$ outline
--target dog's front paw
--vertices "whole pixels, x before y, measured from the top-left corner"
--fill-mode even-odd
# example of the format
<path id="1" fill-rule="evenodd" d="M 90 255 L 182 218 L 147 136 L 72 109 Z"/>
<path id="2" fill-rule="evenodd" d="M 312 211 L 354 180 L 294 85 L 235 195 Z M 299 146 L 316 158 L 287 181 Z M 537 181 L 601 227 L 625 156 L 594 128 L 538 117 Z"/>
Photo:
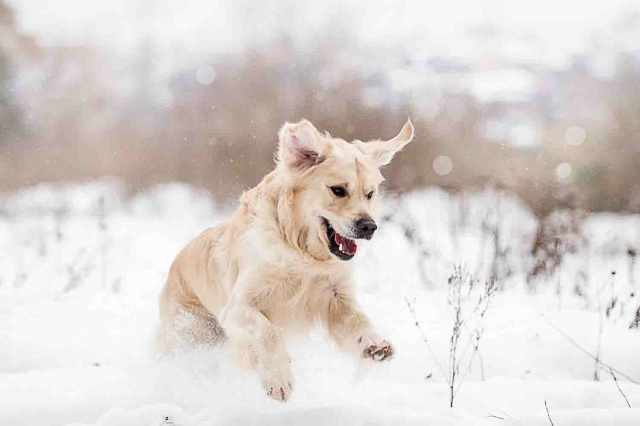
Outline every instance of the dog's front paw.
<path id="1" fill-rule="evenodd" d="M 370 358 L 376 361 L 382 361 L 391 359 L 394 353 L 393 347 L 390 343 L 385 340 L 377 343 L 371 344 L 364 349 L 363 354 L 363 358 Z"/>
<path id="2" fill-rule="evenodd" d="M 278 401 L 285 402 L 289 399 L 293 389 L 292 384 L 292 380 L 288 374 L 283 374 L 276 372 L 272 372 L 274 373 L 263 375 L 262 382 L 268 396 Z"/>

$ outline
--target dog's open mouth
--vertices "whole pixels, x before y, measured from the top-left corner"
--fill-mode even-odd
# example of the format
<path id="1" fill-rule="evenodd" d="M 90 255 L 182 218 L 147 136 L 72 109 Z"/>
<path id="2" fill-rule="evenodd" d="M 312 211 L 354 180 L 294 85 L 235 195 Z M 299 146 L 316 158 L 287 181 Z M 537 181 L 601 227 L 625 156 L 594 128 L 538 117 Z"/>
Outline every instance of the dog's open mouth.
<path id="1" fill-rule="evenodd" d="M 329 248 L 330 252 L 342 260 L 349 260 L 353 258 L 357 250 L 357 245 L 354 240 L 341 235 L 335 231 L 327 219 L 322 218 L 325 226 L 329 243 Z"/>

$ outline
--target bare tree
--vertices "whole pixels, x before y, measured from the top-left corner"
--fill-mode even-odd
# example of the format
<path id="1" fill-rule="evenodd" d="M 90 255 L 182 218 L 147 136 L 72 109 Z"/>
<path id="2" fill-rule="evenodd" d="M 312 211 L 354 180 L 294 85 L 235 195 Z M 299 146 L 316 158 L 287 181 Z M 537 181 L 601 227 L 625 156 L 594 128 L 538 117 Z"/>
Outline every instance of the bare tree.
<path id="1" fill-rule="evenodd" d="M 479 347 L 484 331 L 484 319 L 496 290 L 495 281 L 486 282 L 483 286 L 460 266 L 456 266 L 453 273 L 448 280 L 448 295 L 447 302 L 453 317 L 453 321 L 449 345 L 448 371 L 446 371 L 435 354 L 417 318 L 415 310 L 415 302 L 405 301 L 417 328 L 431 355 L 444 377 L 449 387 L 449 406 L 453 407 L 455 398 L 471 369 L 474 361 L 479 352 Z"/>

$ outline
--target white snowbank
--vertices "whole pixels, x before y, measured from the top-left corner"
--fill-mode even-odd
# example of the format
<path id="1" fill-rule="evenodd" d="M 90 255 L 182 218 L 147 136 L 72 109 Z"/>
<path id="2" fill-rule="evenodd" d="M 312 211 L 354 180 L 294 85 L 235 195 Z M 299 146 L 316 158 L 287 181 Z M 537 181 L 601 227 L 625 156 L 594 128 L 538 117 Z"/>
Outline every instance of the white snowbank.
<path id="1" fill-rule="evenodd" d="M 436 189 L 389 200 L 381 213 L 379 234 L 359 252 L 358 289 L 362 307 L 398 350 L 393 361 L 379 365 L 360 364 L 338 352 L 320 328 L 286 343 L 293 359 L 294 391 L 290 402 L 283 404 L 267 399 L 256 378 L 228 364 L 222 349 L 198 350 L 161 359 L 152 351 L 152 338 L 157 316 L 157 299 L 171 260 L 189 238 L 229 216 L 213 204 L 205 192 L 180 184 L 165 185 L 129 198 L 116 182 L 62 187 L 39 187 L 2 197 L 4 215 L 0 217 L 0 424 L 14 425 L 73 424 L 119 425 L 312 424 L 548 425 L 545 400 L 555 425 L 640 424 L 640 387 L 618 376 L 619 384 L 633 408 L 629 408 L 607 371 L 600 370 L 601 382 L 592 381 L 595 363 L 552 328 L 559 328 L 587 350 L 596 352 L 600 314 L 596 300 L 573 294 L 572 283 L 583 264 L 588 264 L 587 284 L 594 296 L 617 295 L 625 305 L 603 321 L 601 358 L 634 379 L 640 380 L 640 331 L 627 329 L 634 298 L 623 297 L 638 269 L 631 268 L 626 250 L 640 240 L 640 218 L 632 216 L 598 215 L 588 218 L 582 228 L 590 243 L 584 252 L 570 254 L 558 273 L 541 280 L 533 294 L 524 283 L 537 221 L 517 199 L 492 191 L 454 196 Z M 446 302 L 446 282 L 454 264 L 463 263 L 480 278 L 488 276 L 494 244 L 482 232 L 483 227 L 499 226 L 501 243 L 510 250 L 504 259 L 513 270 L 489 310 L 480 352 L 450 410 L 448 385 L 413 323 L 404 299 L 415 300 L 416 314 L 440 364 L 446 369 L 452 316 Z M 100 211 L 100 198 L 105 199 L 104 216 Z"/>

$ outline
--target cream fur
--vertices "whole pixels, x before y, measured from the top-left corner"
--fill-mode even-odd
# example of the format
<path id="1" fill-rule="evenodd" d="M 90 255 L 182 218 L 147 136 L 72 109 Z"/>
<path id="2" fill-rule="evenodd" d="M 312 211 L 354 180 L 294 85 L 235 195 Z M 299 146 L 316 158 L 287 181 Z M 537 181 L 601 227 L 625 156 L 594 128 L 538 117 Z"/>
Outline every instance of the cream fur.
<path id="1" fill-rule="evenodd" d="M 269 396 L 282 401 L 287 400 L 292 390 L 290 363 L 282 337 L 283 331 L 303 328 L 321 320 L 339 346 L 360 358 L 389 359 L 394 349 L 376 334 L 368 318 L 360 311 L 354 298 L 352 280 L 352 261 L 342 261 L 330 253 L 327 231 L 320 217 L 325 217 L 339 234 L 349 237 L 354 235 L 354 221 L 363 215 L 374 217 L 375 196 L 368 200 L 367 193 L 377 190 L 383 179 L 378 168 L 386 163 L 413 138 L 414 127 L 409 120 L 396 137 L 388 141 L 348 142 L 317 131 L 310 122 L 304 120 L 296 124 L 285 123 L 279 134 L 279 147 L 276 167 L 254 188 L 243 194 L 240 207 L 227 223 L 207 230 L 190 242 L 178 255 L 172 265 L 160 299 L 159 345 L 163 353 L 184 345 L 191 346 L 225 341 L 235 360 L 258 373 Z M 350 194 L 343 198 L 336 197 L 329 188 L 336 185 L 344 185 Z"/>

